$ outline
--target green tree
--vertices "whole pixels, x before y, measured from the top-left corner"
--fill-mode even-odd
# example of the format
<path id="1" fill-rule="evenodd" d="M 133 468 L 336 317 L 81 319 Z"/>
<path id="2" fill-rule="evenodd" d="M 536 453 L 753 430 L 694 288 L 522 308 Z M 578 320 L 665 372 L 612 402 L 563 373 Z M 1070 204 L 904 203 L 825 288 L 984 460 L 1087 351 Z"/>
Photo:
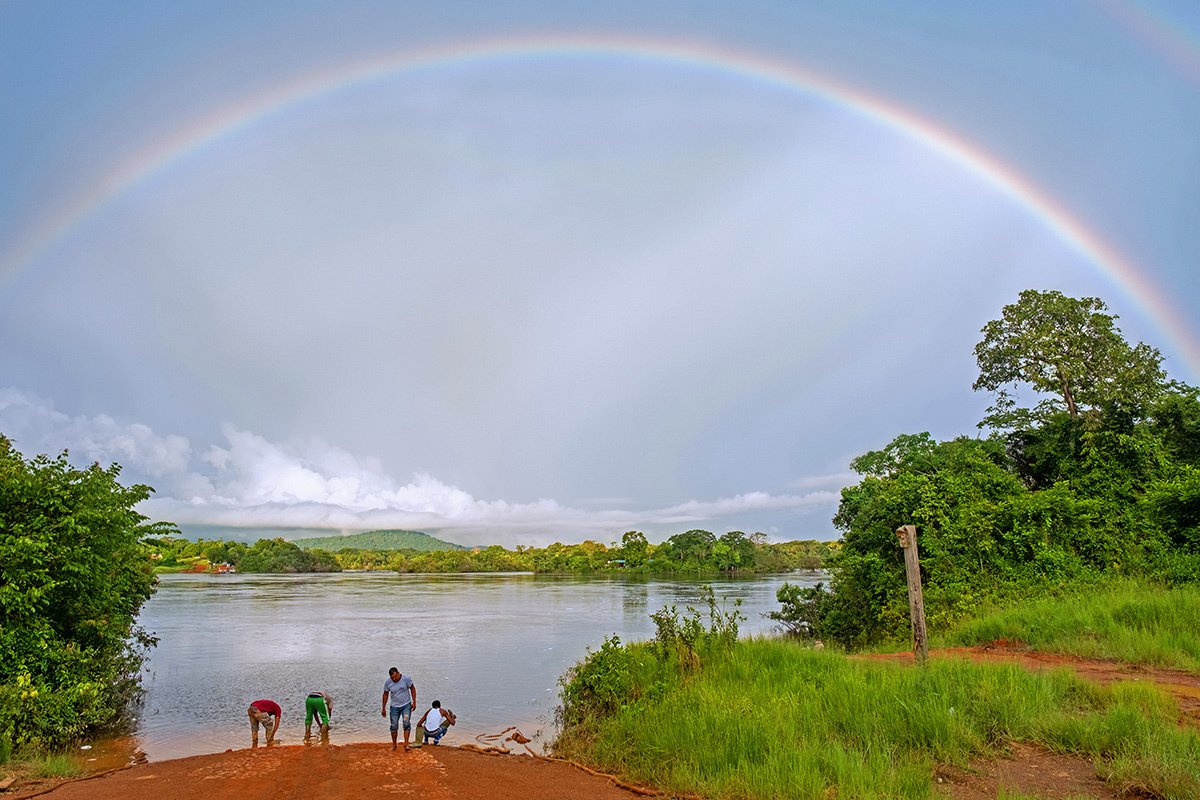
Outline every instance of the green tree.
<path id="1" fill-rule="evenodd" d="M 133 508 L 153 491 L 145 485 L 123 486 L 118 480 L 120 466 L 74 469 L 65 454 L 26 459 L 0 434 L 0 740 L 11 747 L 33 742 L 59 744 L 93 727 L 115 722 L 136 691 L 142 655 L 154 640 L 136 625 L 136 615 L 155 587 L 148 547 L 140 543 L 143 537 L 175 533 L 170 525 L 151 524 Z"/>
<path id="2" fill-rule="evenodd" d="M 627 531 L 622 537 L 620 551 L 621 556 L 625 561 L 627 567 L 634 568 L 640 567 L 645 564 L 648 557 L 649 546 L 648 541 L 644 534 L 639 531 Z"/>
<path id="3" fill-rule="evenodd" d="M 1172 386 L 1161 366 L 1162 356 L 1156 349 L 1141 343 L 1131 346 L 1126 342 L 1104 302 L 1095 297 L 1073 298 L 1056 291 L 1024 290 L 1016 303 L 1003 307 L 1001 319 L 990 321 L 982 329 L 983 338 L 974 349 L 980 372 L 972 388 L 994 392 L 995 399 L 981 425 L 1000 430 L 1027 428 L 1061 410 L 1074 419 L 1089 411 L 1107 412 L 1120 409 L 1139 417 Z M 1043 398 L 1031 409 L 1019 407 L 1013 391 L 1023 384 Z"/>

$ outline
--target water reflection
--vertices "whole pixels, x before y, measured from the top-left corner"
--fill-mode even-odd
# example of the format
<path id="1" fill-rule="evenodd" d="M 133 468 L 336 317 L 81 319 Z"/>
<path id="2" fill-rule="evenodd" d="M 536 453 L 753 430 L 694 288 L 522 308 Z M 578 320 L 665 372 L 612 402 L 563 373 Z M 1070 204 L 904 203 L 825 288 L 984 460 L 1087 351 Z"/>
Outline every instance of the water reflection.
<path id="1" fill-rule="evenodd" d="M 251 700 L 270 697 L 284 707 L 276 742 L 302 742 L 305 698 L 314 685 L 338 699 L 333 734 L 334 743 L 369 740 L 389 741 L 388 724 L 378 716 L 379 698 L 389 665 L 413 677 L 418 693 L 417 718 L 435 698 L 456 710 L 460 719 L 445 742 L 453 744 L 515 725 L 549 739 L 560 674 L 614 632 L 625 642 L 653 636 L 649 614 L 665 605 L 700 605 L 702 581 L 645 578 L 512 575 L 407 576 L 390 573 L 344 573 L 314 576 L 166 576 L 141 616 L 144 627 L 161 637 L 143 676 L 148 692 L 138 723 L 137 742 L 152 760 L 245 747 L 246 707 Z M 824 577 L 816 572 L 711 582 L 717 599 L 729 611 L 736 597 L 744 600 L 742 634 L 765 633 L 771 626 L 762 613 L 778 608 L 774 593 L 784 580 L 811 585 Z"/>

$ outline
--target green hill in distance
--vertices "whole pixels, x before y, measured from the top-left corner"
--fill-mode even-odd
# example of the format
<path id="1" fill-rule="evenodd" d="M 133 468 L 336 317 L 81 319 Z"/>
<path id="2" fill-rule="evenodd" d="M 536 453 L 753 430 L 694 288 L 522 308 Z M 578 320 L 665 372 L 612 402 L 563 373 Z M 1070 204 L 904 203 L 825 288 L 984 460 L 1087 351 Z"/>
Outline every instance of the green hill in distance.
<path id="1" fill-rule="evenodd" d="M 444 541 L 419 531 L 397 530 L 377 530 L 344 535 L 311 537 L 293 539 L 294 544 L 305 549 L 319 548 L 334 552 L 345 548 L 376 551 L 405 550 L 428 551 L 469 549 L 460 545 Z"/>

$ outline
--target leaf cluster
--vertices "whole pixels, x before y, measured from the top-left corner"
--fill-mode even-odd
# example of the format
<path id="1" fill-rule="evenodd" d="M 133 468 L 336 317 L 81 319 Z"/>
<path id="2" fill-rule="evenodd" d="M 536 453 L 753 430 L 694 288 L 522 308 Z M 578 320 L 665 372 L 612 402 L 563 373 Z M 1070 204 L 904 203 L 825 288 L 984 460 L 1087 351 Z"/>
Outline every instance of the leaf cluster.
<path id="1" fill-rule="evenodd" d="M 155 583 L 142 537 L 171 531 L 170 526 L 152 525 L 134 507 L 152 492 L 146 485 L 121 485 L 118 466 L 77 469 L 68 464 L 67 453 L 25 459 L 5 436 L 0 436 L 0 737 L 12 748 L 35 742 L 58 743 L 78 735 L 89 727 L 114 723 L 129 700 L 136 697 L 141 656 L 154 639 L 136 626 L 137 613 L 153 591 Z"/>

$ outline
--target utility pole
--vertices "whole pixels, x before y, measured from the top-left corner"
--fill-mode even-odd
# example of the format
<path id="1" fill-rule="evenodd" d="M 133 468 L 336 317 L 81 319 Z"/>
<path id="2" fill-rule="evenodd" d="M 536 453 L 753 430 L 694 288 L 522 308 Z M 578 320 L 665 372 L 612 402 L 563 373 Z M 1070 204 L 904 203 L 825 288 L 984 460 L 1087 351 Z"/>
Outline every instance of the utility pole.
<path id="1" fill-rule="evenodd" d="M 919 558 L 915 525 L 905 525 L 895 530 L 904 551 L 906 576 L 910 609 L 910 615 L 913 637 L 914 658 L 918 664 L 924 664 L 928 658 L 928 647 L 922 589 L 919 567 Z"/>

